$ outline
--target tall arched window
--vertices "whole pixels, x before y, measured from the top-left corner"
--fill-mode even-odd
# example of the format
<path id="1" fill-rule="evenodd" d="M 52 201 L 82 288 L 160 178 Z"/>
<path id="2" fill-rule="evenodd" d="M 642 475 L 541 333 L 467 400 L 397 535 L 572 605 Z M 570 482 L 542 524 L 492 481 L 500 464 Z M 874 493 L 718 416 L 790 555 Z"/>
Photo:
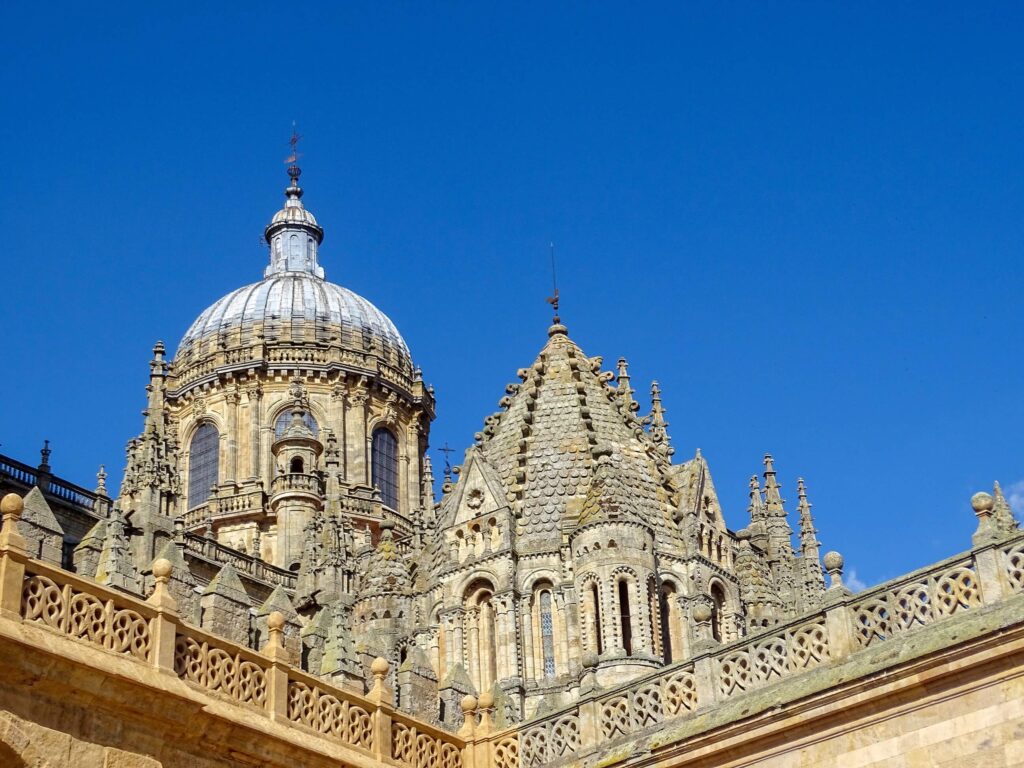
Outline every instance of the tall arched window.
<path id="1" fill-rule="evenodd" d="M 189 508 L 193 508 L 205 502 L 209 496 L 211 489 L 218 481 L 219 449 L 219 433 L 214 425 L 208 422 L 199 427 L 191 440 L 189 454 L 189 483 L 188 502 Z"/>
<path id="2" fill-rule="evenodd" d="M 468 588 L 464 602 L 465 607 L 463 630 L 469 655 L 466 661 L 471 678 L 479 691 L 489 690 L 497 679 L 496 634 L 495 610 L 492 601 L 493 589 L 488 582 L 481 580 L 475 582 Z"/>
<path id="3" fill-rule="evenodd" d="M 391 431 L 382 427 L 374 431 L 372 437 L 372 482 L 380 491 L 383 504 L 388 507 L 397 511 L 399 507 L 398 466 L 398 447 L 397 440 Z"/>
<path id="4" fill-rule="evenodd" d="M 712 633 L 714 640 L 721 642 L 723 638 L 722 616 L 725 605 L 725 594 L 720 584 L 714 583 L 711 589 L 712 603 L 712 615 L 711 619 L 712 627 Z"/>
<path id="5" fill-rule="evenodd" d="M 292 411 L 289 407 L 280 413 L 275 422 L 275 439 L 280 438 L 291 423 L 292 421 Z M 315 437 L 319 435 L 319 429 L 318 424 L 309 411 L 305 411 L 303 420 L 306 425 L 312 432 Z"/>
<path id="6" fill-rule="evenodd" d="M 604 652 L 603 646 L 600 598 L 599 588 L 597 582 L 592 582 L 590 591 L 593 646 L 593 650 L 599 655 Z"/>
<path id="7" fill-rule="evenodd" d="M 673 661 L 673 652 L 680 652 L 673 646 L 674 625 L 676 610 L 676 591 L 674 585 L 665 582 L 660 591 L 659 608 L 662 651 L 664 661 L 667 665 Z"/>
<path id="8" fill-rule="evenodd" d="M 550 590 L 545 590 L 540 593 L 539 607 L 544 677 L 553 679 L 555 673 L 554 639 L 552 609 L 552 599 Z"/>
<path id="9" fill-rule="evenodd" d="M 622 647 L 627 655 L 632 655 L 632 629 L 628 585 L 625 579 L 618 580 L 618 591 L 619 613 L 622 643 Z"/>

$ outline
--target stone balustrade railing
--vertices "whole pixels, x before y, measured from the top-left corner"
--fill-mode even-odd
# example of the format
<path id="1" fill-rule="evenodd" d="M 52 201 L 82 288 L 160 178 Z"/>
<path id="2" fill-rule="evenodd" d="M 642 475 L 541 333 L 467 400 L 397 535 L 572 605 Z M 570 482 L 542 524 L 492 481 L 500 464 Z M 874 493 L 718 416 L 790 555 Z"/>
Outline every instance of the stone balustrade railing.
<path id="1" fill-rule="evenodd" d="M 42 483 L 38 468 L 32 467 L 7 456 L 0 455 L 0 475 L 5 475 L 19 485 L 23 485 L 27 490 L 37 485 L 47 494 L 91 512 L 99 513 L 98 495 L 92 491 L 48 475 L 44 475 L 45 479 Z"/>
<path id="2" fill-rule="evenodd" d="M 167 586 L 172 564 L 158 559 L 153 566 L 155 589 L 145 601 L 27 556 L 17 522 L 23 509 L 20 497 L 9 493 L 0 504 L 4 523 L 0 533 L 0 617 L 18 620 L 171 673 L 186 684 L 218 697 L 224 697 L 276 721 L 311 731 L 380 762 L 412 768 L 474 768 L 474 743 L 397 711 L 384 681 L 389 671 L 386 660 L 378 658 L 371 667 L 375 684 L 364 696 L 301 672 L 283 644 L 285 616 L 274 612 L 268 619 L 269 639 L 260 653 L 206 632 L 181 620 Z"/>
<path id="3" fill-rule="evenodd" d="M 212 376 L 221 368 L 264 360 L 272 365 L 293 364 L 320 367 L 332 366 L 337 363 L 358 370 L 377 370 L 382 377 L 401 388 L 407 395 L 412 392 L 414 381 L 404 368 L 406 364 L 396 358 L 389 359 L 383 349 L 368 349 L 364 352 L 355 351 L 344 344 L 326 344 L 310 339 L 291 346 L 276 344 L 233 342 L 227 347 L 217 344 L 213 346 L 208 342 L 191 345 L 179 351 L 171 370 L 173 395 L 178 396 L 197 382 Z M 349 339 L 347 345 L 355 343 L 355 339 Z"/>
<path id="4" fill-rule="evenodd" d="M 268 619 L 269 639 L 260 653 L 224 640 L 182 621 L 167 586 L 172 566 L 165 560 L 154 562 L 155 591 L 146 602 L 29 557 L 17 526 L 22 500 L 11 493 L 0 502 L 0 614 L 172 673 L 185 683 L 341 743 L 347 747 L 384 762 L 416 768 L 531 768 L 578 757 L 671 721 L 698 716 L 708 708 L 824 665 L 839 662 L 912 631 L 1024 592 L 1024 530 L 1001 536 L 980 527 L 972 550 L 855 595 L 842 586 L 841 560 L 830 553 L 825 560 L 833 581 L 820 610 L 721 647 L 705 639 L 692 658 L 612 689 L 598 688 L 593 667 L 585 668 L 581 681 L 582 699 L 572 706 L 499 732 L 492 727 L 493 697 L 463 698 L 464 723 L 457 736 L 395 710 L 385 682 L 388 662 L 378 658 L 371 667 L 375 682 L 367 695 L 359 695 L 298 670 L 283 643 L 284 617 L 276 612 Z"/>
<path id="5" fill-rule="evenodd" d="M 311 494 L 318 497 L 323 495 L 323 481 L 317 475 L 298 473 L 288 473 L 275 476 L 272 481 L 272 495 L 288 492 L 302 492 Z"/>
<path id="6" fill-rule="evenodd" d="M 206 536 L 186 532 L 184 536 L 185 548 L 189 553 L 219 564 L 230 564 L 237 571 L 274 586 L 280 585 L 291 590 L 295 588 L 297 577 L 295 573 L 272 565 L 255 556 L 241 552 Z"/>
<path id="7" fill-rule="evenodd" d="M 684 661 L 613 689 L 597 688 L 592 669 L 583 671 L 581 702 L 490 736 L 490 754 L 495 768 L 529 768 L 552 764 L 634 736 L 643 729 L 680 718 L 694 716 L 709 707 L 832 662 L 838 662 L 862 650 L 953 615 L 998 602 L 1024 590 L 1024 530 L 1001 540 L 992 537 L 971 551 L 940 562 L 855 595 L 846 590 L 841 581 L 841 559 L 832 571 L 833 585 L 825 594 L 825 608 L 724 646 L 708 647 Z"/>

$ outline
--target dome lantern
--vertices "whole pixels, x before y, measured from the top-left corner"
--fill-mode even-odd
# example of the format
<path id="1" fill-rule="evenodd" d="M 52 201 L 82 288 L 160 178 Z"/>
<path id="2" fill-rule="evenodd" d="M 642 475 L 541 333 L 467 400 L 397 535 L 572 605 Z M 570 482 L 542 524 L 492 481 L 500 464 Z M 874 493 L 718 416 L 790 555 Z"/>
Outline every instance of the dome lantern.
<path id="1" fill-rule="evenodd" d="M 324 233 L 312 213 L 306 210 L 301 200 L 303 192 L 297 181 L 302 172 L 295 161 L 296 156 L 293 151 L 291 164 L 288 169 L 290 183 L 285 192 L 286 200 L 283 208 L 276 213 L 265 230 L 264 236 L 270 248 L 270 263 L 264 273 L 265 277 L 284 272 L 305 272 L 323 280 L 325 271 L 318 263 L 318 247 L 322 242 Z"/>

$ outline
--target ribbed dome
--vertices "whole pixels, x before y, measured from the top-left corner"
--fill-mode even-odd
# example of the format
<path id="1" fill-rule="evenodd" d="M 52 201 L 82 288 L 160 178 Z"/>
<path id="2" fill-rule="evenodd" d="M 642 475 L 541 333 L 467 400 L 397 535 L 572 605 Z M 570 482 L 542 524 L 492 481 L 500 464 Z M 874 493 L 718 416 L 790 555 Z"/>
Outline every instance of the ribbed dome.
<path id="1" fill-rule="evenodd" d="M 357 334 L 368 332 L 381 340 L 385 346 L 393 348 L 406 359 L 411 359 L 409 349 L 393 322 L 370 302 L 344 287 L 334 284 L 305 272 L 278 272 L 259 282 L 242 287 L 228 294 L 203 311 L 184 335 L 178 347 L 179 353 L 187 345 L 204 338 L 224 332 L 244 330 L 261 323 L 266 328 L 278 324 L 298 321 L 323 326 L 339 326 Z"/>
<path id="2" fill-rule="evenodd" d="M 299 168 L 294 164 L 287 169 L 292 181 L 285 191 L 285 204 L 273 217 L 264 234 L 270 250 L 270 262 L 264 272 L 264 279 L 231 292 L 203 311 L 184 335 L 177 349 L 178 356 L 209 337 L 222 336 L 243 342 L 256 330 L 267 343 L 338 339 L 343 347 L 365 350 L 382 347 L 385 359 L 397 357 L 399 364 L 412 365 L 409 349 L 391 320 L 367 300 L 344 287 L 326 281 L 318 259 L 318 250 L 323 238 L 323 231 L 312 214 L 302 203 L 303 190 L 298 186 Z"/>

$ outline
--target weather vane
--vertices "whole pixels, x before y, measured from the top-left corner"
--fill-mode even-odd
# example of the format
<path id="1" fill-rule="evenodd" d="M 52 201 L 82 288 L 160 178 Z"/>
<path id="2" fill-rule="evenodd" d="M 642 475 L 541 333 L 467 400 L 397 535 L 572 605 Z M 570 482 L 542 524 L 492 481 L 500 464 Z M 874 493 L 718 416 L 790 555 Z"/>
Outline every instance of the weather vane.
<path id="1" fill-rule="evenodd" d="M 288 166 L 288 172 L 292 179 L 296 181 L 301 172 L 297 164 L 300 154 L 297 150 L 298 141 L 303 137 L 297 133 L 297 129 L 295 121 L 293 121 L 293 130 L 289 142 L 291 148 L 291 152 L 285 162 Z"/>
<path id="2" fill-rule="evenodd" d="M 551 267 L 553 286 L 553 295 L 545 299 L 552 306 L 554 314 L 553 323 L 558 324 L 561 322 L 558 314 L 559 304 L 559 291 L 557 285 L 555 254 L 555 250 L 553 242 L 550 245 Z"/>
<path id="3" fill-rule="evenodd" d="M 449 459 L 449 455 L 455 451 L 455 449 L 449 447 L 447 440 L 442 448 L 437 449 L 445 455 L 445 465 L 444 469 L 445 477 L 450 480 L 452 472 L 452 468 Z"/>

